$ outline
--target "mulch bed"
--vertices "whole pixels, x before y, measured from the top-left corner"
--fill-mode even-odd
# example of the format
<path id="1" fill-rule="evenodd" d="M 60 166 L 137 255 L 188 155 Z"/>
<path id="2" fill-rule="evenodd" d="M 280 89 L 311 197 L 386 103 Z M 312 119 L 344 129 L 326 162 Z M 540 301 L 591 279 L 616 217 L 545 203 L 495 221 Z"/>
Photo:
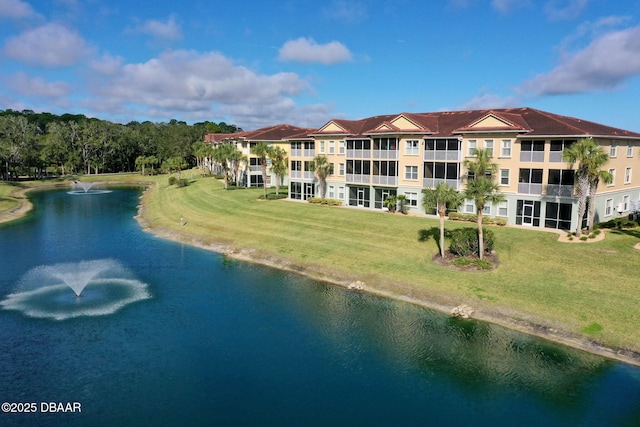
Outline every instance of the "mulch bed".
<path id="1" fill-rule="evenodd" d="M 478 272 L 486 272 L 495 270 L 499 265 L 499 261 L 497 255 L 494 253 L 485 255 L 483 259 L 491 263 L 493 267 L 490 269 L 478 269 L 474 263 L 467 266 L 459 266 L 454 263 L 454 261 L 461 257 L 452 253 L 448 249 L 445 253 L 444 258 L 440 256 L 440 253 L 436 253 L 432 258 L 432 261 L 436 264 L 455 271 Z M 478 259 L 475 257 L 467 257 L 472 260 Z"/>

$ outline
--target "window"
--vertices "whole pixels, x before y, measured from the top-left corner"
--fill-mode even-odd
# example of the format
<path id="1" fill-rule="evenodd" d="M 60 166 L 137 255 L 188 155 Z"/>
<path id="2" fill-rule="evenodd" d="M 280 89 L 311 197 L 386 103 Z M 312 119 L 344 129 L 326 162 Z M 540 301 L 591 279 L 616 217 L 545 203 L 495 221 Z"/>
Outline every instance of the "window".
<path id="1" fill-rule="evenodd" d="M 475 213 L 475 206 L 474 202 L 470 200 L 466 200 L 465 203 L 464 208 L 464 212 L 467 213 Z"/>
<path id="2" fill-rule="evenodd" d="M 334 198 L 335 196 L 335 187 L 332 185 L 329 186 L 328 197 L 330 198 Z"/>
<path id="3" fill-rule="evenodd" d="M 511 140 L 507 139 L 506 140 L 502 140 L 501 145 L 501 157 L 511 157 Z"/>
<path id="4" fill-rule="evenodd" d="M 544 147 L 545 143 L 544 140 L 522 140 L 521 145 L 520 162 L 544 162 Z"/>
<path id="5" fill-rule="evenodd" d="M 573 195 L 573 187 L 575 174 L 575 170 L 568 170 L 550 169 L 548 172 L 548 178 L 547 195 L 551 196 L 570 197 Z"/>
<path id="6" fill-rule="evenodd" d="M 412 192 L 408 192 L 404 194 L 406 195 L 407 203 L 409 206 L 416 207 L 418 206 L 418 193 Z"/>
<path id="7" fill-rule="evenodd" d="M 345 174 L 345 164 L 343 163 L 339 163 L 339 176 L 344 176 Z"/>
<path id="8" fill-rule="evenodd" d="M 629 211 L 629 207 L 630 197 L 627 195 L 626 194 L 623 198 L 623 212 L 625 212 Z"/>
<path id="9" fill-rule="evenodd" d="M 343 200 L 344 200 L 344 188 L 343 186 L 339 186 L 338 189 L 338 199 Z"/>
<path id="10" fill-rule="evenodd" d="M 493 156 L 494 140 L 485 140 L 484 143 L 484 147 L 485 149 L 492 158 Z"/>
<path id="11" fill-rule="evenodd" d="M 564 150 L 572 146 L 577 140 L 551 140 L 550 143 L 550 149 L 549 162 L 564 162 L 563 155 Z"/>
<path id="12" fill-rule="evenodd" d="M 467 156 L 472 157 L 470 156 L 474 156 L 474 152 L 477 148 L 477 142 L 474 138 L 474 140 L 468 140 L 468 149 Z"/>
<path id="13" fill-rule="evenodd" d="M 419 153 L 419 141 L 417 140 L 409 140 L 405 141 L 405 154 L 408 155 L 418 155 Z"/>
<path id="14" fill-rule="evenodd" d="M 344 155 L 345 151 L 345 142 L 343 141 L 339 141 L 339 154 L 340 154 Z"/>
<path id="15" fill-rule="evenodd" d="M 542 194 L 543 170 L 541 169 L 520 169 L 519 177 L 518 192 L 525 194 Z"/>
<path id="16" fill-rule="evenodd" d="M 612 215 L 613 207 L 613 199 L 606 199 L 605 204 L 605 216 L 610 216 Z"/>
<path id="17" fill-rule="evenodd" d="M 335 141 L 329 141 L 329 154 L 334 154 L 335 150 Z"/>
<path id="18" fill-rule="evenodd" d="M 459 178 L 459 164 L 451 162 L 424 162 L 424 178 L 440 180 L 448 180 L 457 181 Z M 424 185 L 429 187 L 431 185 Z M 433 185 L 435 188 L 435 183 Z"/>
<path id="19" fill-rule="evenodd" d="M 608 170 L 608 171 L 611 176 L 611 183 L 608 184 L 608 186 L 614 186 L 615 184 L 615 174 L 616 170 L 613 168 L 612 168 Z"/>
<path id="20" fill-rule="evenodd" d="M 609 156 L 612 158 L 618 157 L 617 156 L 617 144 L 616 142 L 612 142 L 610 148 L 610 152 Z"/>
<path id="21" fill-rule="evenodd" d="M 627 167 L 625 170 L 625 177 L 624 182 L 625 184 L 629 184 L 631 182 L 631 178 L 632 174 L 631 175 L 632 169 L 631 167 Z"/>
<path id="22" fill-rule="evenodd" d="M 301 200 L 302 198 L 302 183 L 298 182 L 291 182 L 290 187 L 290 198 L 296 200 Z"/>
<path id="23" fill-rule="evenodd" d="M 633 157 L 633 146 L 629 143 L 627 146 L 627 148 L 626 153 L 627 157 Z"/>
<path id="24" fill-rule="evenodd" d="M 504 201 L 500 203 L 499 202 L 498 207 L 497 216 L 506 217 L 508 216 L 508 202 Z"/>
<path id="25" fill-rule="evenodd" d="M 325 152 L 325 141 L 320 141 L 320 145 L 319 150 L 320 154 L 324 154 Z"/>
<path id="26" fill-rule="evenodd" d="M 491 208 L 489 204 L 485 205 L 482 211 L 483 215 L 490 215 L 491 211 L 490 208 Z"/>
<path id="27" fill-rule="evenodd" d="M 405 179 L 408 180 L 414 180 L 414 181 L 418 180 L 418 166 L 405 166 Z"/>
<path id="28" fill-rule="evenodd" d="M 501 169 L 500 172 L 500 185 L 508 186 L 509 184 L 509 180 L 510 170 L 508 169 Z"/>

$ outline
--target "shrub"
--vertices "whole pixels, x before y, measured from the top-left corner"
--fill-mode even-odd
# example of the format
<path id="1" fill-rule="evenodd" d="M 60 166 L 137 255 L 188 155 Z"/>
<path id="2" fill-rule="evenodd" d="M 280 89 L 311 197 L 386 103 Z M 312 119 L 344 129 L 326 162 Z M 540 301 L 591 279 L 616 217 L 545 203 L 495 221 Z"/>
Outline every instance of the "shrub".
<path id="1" fill-rule="evenodd" d="M 171 185 L 175 185 L 177 180 L 177 177 L 173 176 L 170 176 L 168 179 L 168 184 Z"/>
<path id="2" fill-rule="evenodd" d="M 454 220 L 472 222 L 477 222 L 477 214 L 471 214 L 456 212 L 449 212 L 448 216 L 450 220 Z M 493 217 L 483 216 L 482 221 L 483 224 L 492 225 L 496 225 L 503 226 L 507 224 L 507 220 L 504 218 L 497 218 Z"/>
<path id="3" fill-rule="evenodd" d="M 465 228 L 449 231 L 450 244 L 450 251 L 454 254 L 460 256 L 478 255 L 479 250 L 478 245 L 478 238 L 477 229 L 473 228 Z M 495 241 L 495 236 L 492 231 L 483 228 L 484 245 L 485 253 L 490 253 L 493 249 Z"/>
<path id="4" fill-rule="evenodd" d="M 325 198 L 313 197 L 307 199 L 307 202 L 313 204 L 319 204 L 333 206 L 339 206 L 343 203 L 342 202 L 341 200 Z"/>
<path id="5" fill-rule="evenodd" d="M 183 178 L 183 179 L 176 180 L 176 182 L 175 183 L 178 188 L 185 187 L 189 184 L 189 182 L 188 180 Z"/>
<path id="6" fill-rule="evenodd" d="M 633 228 L 638 227 L 638 223 L 634 220 L 627 217 L 622 217 L 620 218 L 616 218 L 603 223 L 597 224 L 601 228 L 606 228 L 610 229 L 614 228 L 618 229 L 627 228 Z"/>

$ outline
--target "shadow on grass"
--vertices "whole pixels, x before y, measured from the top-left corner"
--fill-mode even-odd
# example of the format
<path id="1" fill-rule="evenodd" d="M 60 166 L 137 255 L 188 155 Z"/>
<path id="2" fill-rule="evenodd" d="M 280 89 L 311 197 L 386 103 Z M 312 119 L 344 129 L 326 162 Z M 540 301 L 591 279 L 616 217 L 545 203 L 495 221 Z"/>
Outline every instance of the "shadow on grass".
<path id="1" fill-rule="evenodd" d="M 432 239 L 435 241 L 438 248 L 438 254 L 441 250 L 440 243 L 440 231 L 439 227 L 433 227 L 429 229 L 422 229 L 418 231 L 418 242 L 427 242 Z M 447 233 L 445 229 L 445 237 Z"/>
<path id="2" fill-rule="evenodd" d="M 614 228 L 610 229 L 604 229 L 613 234 L 621 234 L 640 239 L 640 228 Z"/>

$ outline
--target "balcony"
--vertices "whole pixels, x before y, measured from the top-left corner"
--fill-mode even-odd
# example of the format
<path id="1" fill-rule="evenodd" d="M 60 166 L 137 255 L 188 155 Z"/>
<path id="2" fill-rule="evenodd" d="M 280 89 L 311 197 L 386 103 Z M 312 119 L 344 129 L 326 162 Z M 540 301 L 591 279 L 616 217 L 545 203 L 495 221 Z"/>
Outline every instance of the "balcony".
<path id="1" fill-rule="evenodd" d="M 346 157 L 352 159 L 370 159 L 371 157 L 371 150 L 367 149 L 352 149 L 346 151 Z"/>
<path id="2" fill-rule="evenodd" d="M 563 156 L 563 152 L 561 151 L 551 151 L 549 154 L 549 162 L 557 163 L 561 163 L 564 162 Z"/>
<path id="3" fill-rule="evenodd" d="M 368 175 L 360 174 L 347 174 L 346 177 L 346 182 L 349 183 L 366 184 L 370 184 L 371 182 L 371 176 L 367 174 Z"/>
<path id="4" fill-rule="evenodd" d="M 428 150 L 424 152 L 424 160 L 453 161 L 460 161 L 462 157 L 462 151 L 452 151 L 432 150 Z"/>
<path id="5" fill-rule="evenodd" d="M 396 160 L 400 157 L 397 150 L 373 150 L 373 158 L 376 159 L 392 160 Z"/>
<path id="6" fill-rule="evenodd" d="M 396 186 L 397 186 L 398 178 L 394 176 L 373 175 L 373 184 L 375 185 Z"/>
<path id="7" fill-rule="evenodd" d="M 290 154 L 291 157 L 301 157 L 302 155 L 302 150 L 300 149 L 291 149 Z"/>
<path id="8" fill-rule="evenodd" d="M 548 184 L 547 187 L 547 196 L 568 197 L 573 197 L 574 191 L 574 185 L 568 185 Z"/>
<path id="9" fill-rule="evenodd" d="M 313 149 L 304 149 L 303 152 L 304 157 L 314 157 L 315 155 L 315 150 Z"/>
<path id="10" fill-rule="evenodd" d="M 459 190 L 461 186 L 461 181 L 458 179 L 453 179 L 433 178 L 423 178 L 423 188 L 435 188 L 439 182 L 444 182 L 450 187 L 455 188 L 453 189 Z"/>
<path id="11" fill-rule="evenodd" d="M 520 161 L 523 162 L 544 162 L 544 151 L 524 151 L 520 153 Z"/>
<path id="12" fill-rule="evenodd" d="M 543 185 L 540 183 L 532 183 L 520 182 L 522 183 L 518 183 L 518 193 L 525 194 L 527 194 L 542 195 L 542 191 Z"/>

